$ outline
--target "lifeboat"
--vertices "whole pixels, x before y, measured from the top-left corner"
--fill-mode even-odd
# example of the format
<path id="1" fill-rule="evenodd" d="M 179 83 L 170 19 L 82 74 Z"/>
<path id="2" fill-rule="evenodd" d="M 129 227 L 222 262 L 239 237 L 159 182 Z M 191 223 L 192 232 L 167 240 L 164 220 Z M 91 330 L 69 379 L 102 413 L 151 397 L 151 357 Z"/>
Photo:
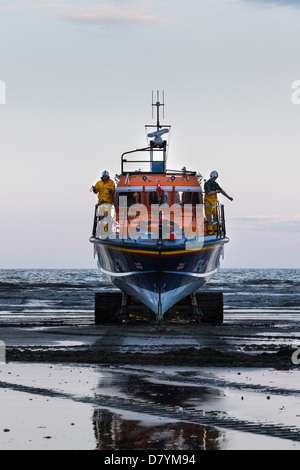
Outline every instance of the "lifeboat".
<path id="1" fill-rule="evenodd" d="M 115 177 L 116 187 L 113 204 L 97 204 L 95 208 L 93 231 L 90 241 L 94 246 L 94 251 L 100 271 L 107 279 L 125 294 L 138 300 L 152 311 L 158 322 L 163 321 L 165 313 L 174 305 L 186 297 L 192 295 L 207 283 L 218 270 L 225 245 L 229 240 L 226 236 L 225 225 L 224 206 L 219 203 L 213 220 L 206 220 L 201 173 L 185 169 L 175 170 L 167 169 L 167 158 L 171 125 L 160 125 L 160 108 L 165 104 L 160 102 L 157 93 L 157 101 L 152 103 L 152 109 L 156 108 L 157 120 L 156 125 L 145 126 L 148 140 L 146 147 L 124 152 L 121 157 L 121 173 Z"/>

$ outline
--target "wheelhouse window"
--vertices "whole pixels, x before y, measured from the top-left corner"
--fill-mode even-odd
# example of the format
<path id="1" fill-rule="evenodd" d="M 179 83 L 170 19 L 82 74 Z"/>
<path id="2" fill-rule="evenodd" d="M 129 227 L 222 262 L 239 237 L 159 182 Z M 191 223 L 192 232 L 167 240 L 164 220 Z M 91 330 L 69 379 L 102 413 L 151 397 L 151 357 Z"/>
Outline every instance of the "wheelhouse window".
<path id="1" fill-rule="evenodd" d="M 179 203 L 180 205 L 189 204 L 195 205 L 203 203 L 202 202 L 202 193 L 199 191 L 179 191 L 177 192 L 176 193 L 176 203 Z"/>
<path id="2" fill-rule="evenodd" d="M 151 191 L 149 192 L 148 193 L 148 203 L 149 205 L 156 204 L 161 204 L 165 203 L 170 204 L 170 197 L 169 192 L 165 191 L 164 190 L 161 196 L 160 196 L 157 191 Z"/>
<path id="3" fill-rule="evenodd" d="M 137 191 L 134 191 L 130 192 L 118 192 L 118 196 L 117 201 L 118 206 L 120 206 L 120 197 L 126 197 L 127 199 L 127 207 L 129 207 L 133 205 L 134 204 L 141 204 L 142 202 L 142 196 L 141 192 Z"/>

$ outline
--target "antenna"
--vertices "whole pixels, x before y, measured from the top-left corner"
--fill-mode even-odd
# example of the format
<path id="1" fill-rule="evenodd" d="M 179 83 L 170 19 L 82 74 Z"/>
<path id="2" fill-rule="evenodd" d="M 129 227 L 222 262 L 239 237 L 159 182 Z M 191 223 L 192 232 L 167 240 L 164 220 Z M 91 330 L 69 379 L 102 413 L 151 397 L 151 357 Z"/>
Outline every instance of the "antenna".
<path id="1" fill-rule="evenodd" d="M 164 117 L 164 91 L 162 91 L 162 102 L 161 104 L 159 96 L 159 92 L 157 89 L 157 99 L 155 103 L 154 100 L 154 92 L 152 89 L 152 120 L 153 118 L 153 110 L 155 106 L 156 108 L 157 122 L 156 126 L 157 128 L 157 132 L 160 128 L 159 113 L 159 109 L 162 105 L 163 109 L 163 119 Z"/>

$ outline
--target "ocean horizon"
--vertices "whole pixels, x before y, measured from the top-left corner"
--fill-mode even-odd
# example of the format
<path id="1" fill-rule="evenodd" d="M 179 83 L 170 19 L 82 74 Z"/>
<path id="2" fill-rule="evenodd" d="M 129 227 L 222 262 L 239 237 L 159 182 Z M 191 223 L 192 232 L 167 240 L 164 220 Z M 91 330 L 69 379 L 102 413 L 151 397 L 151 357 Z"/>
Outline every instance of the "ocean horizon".
<path id="1" fill-rule="evenodd" d="M 80 316 L 87 321 L 92 321 L 94 309 L 94 298 L 96 292 L 118 290 L 101 273 L 97 268 L 87 269 L 51 269 L 0 269 L 0 319 L 32 315 L 36 314 L 60 318 L 65 315 L 76 317 Z M 260 316 L 266 314 L 295 314 L 300 313 L 300 269 L 274 268 L 263 269 L 247 268 L 240 269 L 222 268 L 214 276 L 200 291 L 223 291 L 224 301 L 224 314 L 256 314 Z"/>

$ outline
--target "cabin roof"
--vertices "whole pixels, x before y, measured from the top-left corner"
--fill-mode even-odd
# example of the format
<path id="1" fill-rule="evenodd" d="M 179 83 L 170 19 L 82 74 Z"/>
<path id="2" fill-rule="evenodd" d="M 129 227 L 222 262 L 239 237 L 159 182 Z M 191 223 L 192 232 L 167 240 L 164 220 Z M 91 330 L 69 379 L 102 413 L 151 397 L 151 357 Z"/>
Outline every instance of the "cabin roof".
<path id="1" fill-rule="evenodd" d="M 164 174 L 156 173 L 157 174 L 151 173 L 129 173 L 125 175 L 118 175 L 117 177 L 118 181 L 117 185 L 117 189 L 121 189 L 122 187 L 127 188 L 132 186 L 137 187 L 142 187 L 146 190 L 154 187 L 156 189 L 157 186 L 167 186 L 171 189 L 176 186 L 176 187 L 191 188 L 200 187 L 201 183 L 195 173 L 188 172 L 180 174 L 170 173 L 162 173 Z"/>

